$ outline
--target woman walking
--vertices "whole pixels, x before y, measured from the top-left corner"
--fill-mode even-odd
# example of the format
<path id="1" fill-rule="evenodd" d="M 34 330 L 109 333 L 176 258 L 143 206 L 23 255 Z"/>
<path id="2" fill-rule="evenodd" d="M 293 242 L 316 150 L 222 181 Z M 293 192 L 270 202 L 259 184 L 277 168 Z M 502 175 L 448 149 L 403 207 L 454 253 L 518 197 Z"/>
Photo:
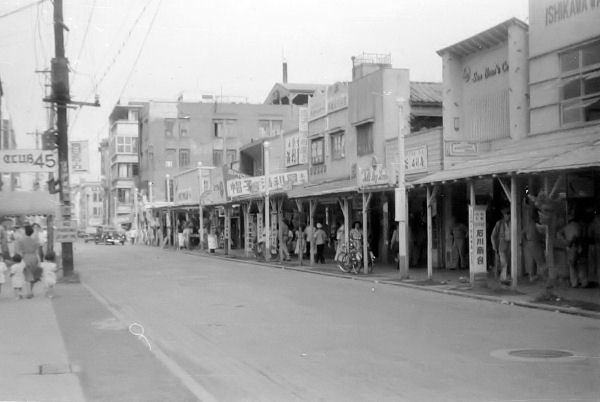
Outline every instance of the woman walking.
<path id="1" fill-rule="evenodd" d="M 18 240 L 18 245 L 22 256 L 22 260 L 25 264 L 24 274 L 26 283 L 29 283 L 27 298 L 33 298 L 33 288 L 35 283 L 40 280 L 41 274 L 39 267 L 39 258 L 38 254 L 39 248 L 39 243 L 36 238 L 32 236 L 34 233 L 32 226 L 27 225 L 25 228 L 25 236 Z"/>

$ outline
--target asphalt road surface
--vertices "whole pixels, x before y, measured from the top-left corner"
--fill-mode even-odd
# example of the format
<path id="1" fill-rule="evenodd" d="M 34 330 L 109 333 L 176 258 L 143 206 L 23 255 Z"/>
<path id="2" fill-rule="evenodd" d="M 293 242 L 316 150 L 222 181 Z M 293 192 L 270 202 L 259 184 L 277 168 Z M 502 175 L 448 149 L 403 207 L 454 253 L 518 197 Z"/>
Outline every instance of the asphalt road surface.
<path id="1" fill-rule="evenodd" d="M 600 320 L 416 290 L 403 287 L 254 265 L 142 246 L 112 246 L 76 244 L 76 268 L 88 290 L 100 300 L 122 328 L 136 322 L 143 328 L 146 339 L 128 334 L 143 359 L 158 360 L 186 392 L 171 394 L 173 400 L 190 398 L 224 401 L 600 401 Z"/>

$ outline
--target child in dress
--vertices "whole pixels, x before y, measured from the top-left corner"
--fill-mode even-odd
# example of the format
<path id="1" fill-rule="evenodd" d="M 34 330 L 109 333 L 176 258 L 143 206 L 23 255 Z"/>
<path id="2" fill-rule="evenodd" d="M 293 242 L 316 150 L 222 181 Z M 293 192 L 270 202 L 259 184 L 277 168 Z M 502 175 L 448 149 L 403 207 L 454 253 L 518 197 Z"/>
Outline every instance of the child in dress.
<path id="1" fill-rule="evenodd" d="M 15 295 L 18 300 L 23 298 L 22 290 L 25 283 L 25 277 L 24 272 L 26 265 L 22 260 L 21 255 L 15 254 L 12 259 L 14 263 L 11 267 L 10 272 L 11 280 Z"/>
<path id="2" fill-rule="evenodd" d="M 0 252 L 0 293 L 2 284 L 4 284 L 6 280 L 6 276 L 5 275 L 8 270 L 7 266 L 6 265 L 3 260 L 3 256 Z"/>
<path id="3" fill-rule="evenodd" d="M 53 290 L 56 283 L 56 276 L 57 266 L 55 262 L 55 256 L 54 252 L 50 251 L 46 255 L 44 261 L 39 264 L 43 271 L 42 275 L 41 280 L 45 288 L 45 293 L 46 297 L 53 298 Z"/>

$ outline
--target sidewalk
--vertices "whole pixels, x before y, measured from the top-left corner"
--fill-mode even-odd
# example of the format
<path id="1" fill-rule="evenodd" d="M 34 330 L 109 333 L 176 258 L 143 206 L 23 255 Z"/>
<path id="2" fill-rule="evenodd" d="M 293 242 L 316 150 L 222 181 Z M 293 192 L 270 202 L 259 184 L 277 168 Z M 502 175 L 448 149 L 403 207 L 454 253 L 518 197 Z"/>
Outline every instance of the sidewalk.
<path id="1" fill-rule="evenodd" d="M 9 281 L 2 286 L 0 297 L 0 376 L 0 401 L 83 401 L 84 397 L 77 374 L 78 368 L 69 364 L 69 360 L 51 300 L 40 295 L 41 287 L 36 290 L 36 298 L 16 300 Z"/>
<path id="2" fill-rule="evenodd" d="M 434 270 L 432 280 L 427 280 L 427 268 L 409 268 L 409 279 L 400 279 L 399 274 L 393 265 L 376 263 L 374 273 L 367 275 L 355 275 L 342 272 L 333 261 L 328 260 L 326 264 L 317 264 L 310 266 L 309 261 L 305 260 L 300 264 L 297 258 L 281 263 L 278 258 L 271 262 L 258 261 L 253 257 L 247 257 L 243 250 L 231 250 L 230 255 L 225 255 L 224 250 L 219 249 L 213 254 L 200 250 L 183 250 L 179 252 L 237 260 L 252 264 L 265 265 L 281 268 L 298 270 L 318 274 L 335 276 L 413 288 L 465 297 L 475 298 L 494 302 L 548 310 L 600 319 L 600 288 L 570 288 L 568 281 L 561 281 L 551 289 L 547 289 L 546 284 L 542 281 L 531 283 L 525 278 L 519 278 L 517 289 L 513 290 L 508 286 L 502 285 L 492 278 L 488 278 L 487 287 L 483 288 L 473 288 L 469 282 L 469 272 L 465 270 Z"/>

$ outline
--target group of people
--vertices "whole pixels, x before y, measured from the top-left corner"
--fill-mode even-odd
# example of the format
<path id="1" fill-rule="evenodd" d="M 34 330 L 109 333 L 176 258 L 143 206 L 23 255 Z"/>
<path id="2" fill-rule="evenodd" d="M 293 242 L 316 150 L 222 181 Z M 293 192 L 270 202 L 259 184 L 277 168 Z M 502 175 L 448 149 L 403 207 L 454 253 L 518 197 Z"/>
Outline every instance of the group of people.
<path id="1" fill-rule="evenodd" d="M 34 286 L 37 282 L 41 282 L 44 286 L 46 296 L 53 297 L 53 291 L 56 281 L 57 266 L 55 262 L 55 253 L 48 250 L 45 254 L 39 238 L 39 231 L 35 230 L 33 226 L 29 225 L 24 226 L 24 234 L 15 240 L 14 252 L 11 257 L 6 238 L 7 231 L 5 225 L 0 225 L 0 243 L 1 247 L 0 268 L 0 293 L 3 284 L 10 278 L 16 299 L 31 298 L 34 296 Z"/>

